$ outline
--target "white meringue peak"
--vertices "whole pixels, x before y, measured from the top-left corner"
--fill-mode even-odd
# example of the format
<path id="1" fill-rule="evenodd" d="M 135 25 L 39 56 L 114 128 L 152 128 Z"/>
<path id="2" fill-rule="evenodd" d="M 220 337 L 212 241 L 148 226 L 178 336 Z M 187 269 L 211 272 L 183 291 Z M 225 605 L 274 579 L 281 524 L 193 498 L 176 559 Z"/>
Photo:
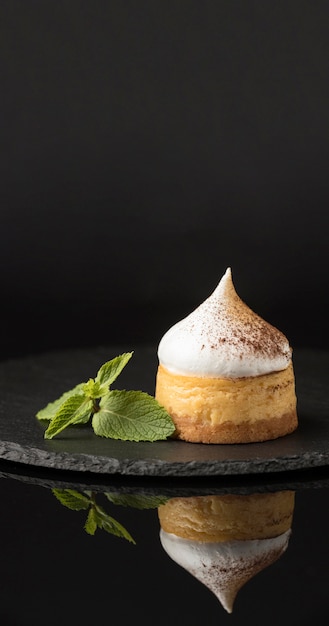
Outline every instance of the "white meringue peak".
<path id="1" fill-rule="evenodd" d="M 291 530 L 287 531 L 279 536 L 267 539 L 239 541 L 215 542 L 200 542 L 182 538 L 160 529 L 160 541 L 163 548 L 169 557 L 213 592 L 223 607 L 228 613 L 232 613 L 235 600 L 239 590 L 258 573 L 276 561 L 284 553 L 288 546 Z"/>
<path id="2" fill-rule="evenodd" d="M 158 349 L 159 363 L 172 373 L 190 376 L 199 376 L 236 378 L 262 375 L 285 369 L 290 364 L 292 351 L 285 335 L 254 312 L 242 301 L 236 292 L 232 280 L 231 268 L 228 268 L 213 293 L 189 315 L 170 328 L 161 339 Z"/>

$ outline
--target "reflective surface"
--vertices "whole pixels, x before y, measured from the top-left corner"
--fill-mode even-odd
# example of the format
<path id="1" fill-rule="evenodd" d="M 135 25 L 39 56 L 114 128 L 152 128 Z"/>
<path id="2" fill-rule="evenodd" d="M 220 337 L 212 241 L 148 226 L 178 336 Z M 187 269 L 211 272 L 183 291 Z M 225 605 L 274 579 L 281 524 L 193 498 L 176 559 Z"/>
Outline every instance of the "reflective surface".
<path id="1" fill-rule="evenodd" d="M 231 485 L 219 482 L 213 485 L 209 482 L 170 485 L 159 482 L 128 485 L 116 480 L 96 487 L 60 474 L 42 477 L 37 473 L 24 475 L 17 466 L 6 464 L 2 468 L 0 487 L 2 510 L 0 521 L 2 549 L 0 622 L 9 626 L 70 624 L 89 625 L 100 619 L 126 625 L 139 622 L 145 624 L 190 624 L 196 626 L 205 623 L 209 626 L 220 624 L 327 624 L 329 616 L 328 592 L 329 524 L 329 475 L 308 474 L 296 476 L 293 484 L 287 481 L 284 489 L 284 476 L 279 490 L 270 486 Z M 234 602 L 233 611 L 230 615 L 212 591 L 168 555 L 160 540 L 159 504 L 163 508 L 176 506 L 172 521 L 178 529 L 179 516 L 177 505 L 182 503 L 190 509 L 189 518 L 203 525 L 201 511 L 208 511 L 204 521 L 216 518 L 219 526 L 222 519 L 231 536 L 221 537 L 227 541 L 238 531 L 240 542 L 256 536 L 277 523 L 280 509 L 289 512 L 278 534 L 283 530 L 291 512 L 291 533 L 285 552 L 243 582 Z M 92 505 L 103 513 L 104 526 L 84 528 Z M 82 508 L 68 508 L 82 496 Z M 257 507 L 258 498 L 265 498 L 266 506 Z M 213 502 L 210 508 L 201 508 L 209 499 Z M 277 498 L 279 493 L 284 494 L 285 503 Z M 266 523 L 260 523 L 266 509 Z M 62 494 L 71 496 L 65 502 Z M 226 507 L 219 506 L 225 500 Z"/>

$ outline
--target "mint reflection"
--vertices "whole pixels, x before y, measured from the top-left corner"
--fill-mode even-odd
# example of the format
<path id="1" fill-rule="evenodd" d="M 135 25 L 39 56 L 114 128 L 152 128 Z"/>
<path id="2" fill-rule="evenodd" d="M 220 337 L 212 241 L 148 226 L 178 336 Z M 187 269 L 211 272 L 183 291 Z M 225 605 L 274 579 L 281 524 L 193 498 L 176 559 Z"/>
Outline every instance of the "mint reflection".
<path id="1" fill-rule="evenodd" d="M 63 506 L 75 511 L 86 511 L 86 518 L 84 526 L 85 531 L 93 536 L 98 528 L 108 533 L 128 541 L 134 544 L 136 543 L 129 531 L 106 510 L 100 503 L 101 496 L 104 496 L 108 504 L 116 505 L 138 509 L 155 509 L 164 504 L 167 498 L 160 496 L 152 496 L 141 494 L 132 495 L 128 494 L 120 494 L 108 492 L 101 494 L 86 490 L 82 491 L 71 489 L 52 489 L 53 494 Z"/>
<path id="2" fill-rule="evenodd" d="M 160 541 L 166 553 L 179 565 L 191 574 L 213 592 L 225 610 L 231 614 L 238 591 L 254 576 L 280 558 L 287 548 L 291 532 L 295 498 L 295 491 L 282 491 L 278 492 L 244 495 L 220 495 L 170 498 L 166 503 L 159 506 L 158 512 L 160 524 Z"/>

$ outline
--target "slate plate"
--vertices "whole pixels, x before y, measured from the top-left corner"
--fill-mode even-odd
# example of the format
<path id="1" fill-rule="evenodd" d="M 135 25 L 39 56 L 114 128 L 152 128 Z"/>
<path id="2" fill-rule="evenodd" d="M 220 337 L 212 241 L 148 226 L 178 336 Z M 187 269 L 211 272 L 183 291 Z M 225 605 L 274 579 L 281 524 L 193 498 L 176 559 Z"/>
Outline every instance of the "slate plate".
<path id="1" fill-rule="evenodd" d="M 47 442 L 43 437 L 44 428 L 34 416 L 37 410 L 79 382 L 95 376 L 100 365 L 128 348 L 104 346 L 91 349 L 48 353 L 0 363 L 0 459 L 30 466 L 76 472 L 86 472 L 97 475 L 167 477 L 202 477 L 250 475 L 308 469 L 329 466 L 329 402 L 328 395 L 329 351 L 295 350 L 294 359 L 298 400 L 299 427 L 295 433 L 274 441 L 257 444 L 223 445 L 211 445 L 193 444 L 177 441 L 165 441 L 150 443 L 121 442 L 96 437 L 90 427 L 72 427 L 63 432 L 60 437 Z M 157 363 L 155 349 L 151 347 L 137 347 L 133 358 L 117 381 L 116 388 L 139 389 L 153 394 Z"/>

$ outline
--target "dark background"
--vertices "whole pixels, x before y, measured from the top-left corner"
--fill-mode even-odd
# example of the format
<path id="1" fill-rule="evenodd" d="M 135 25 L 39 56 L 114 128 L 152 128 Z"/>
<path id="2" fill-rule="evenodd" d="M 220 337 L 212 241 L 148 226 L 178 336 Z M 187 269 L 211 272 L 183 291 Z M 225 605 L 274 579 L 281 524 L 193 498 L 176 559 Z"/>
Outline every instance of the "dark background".
<path id="1" fill-rule="evenodd" d="M 329 348 L 327 301 L 327 268 L 329 185 L 329 0 L 171 0 L 0 0 L 0 359 L 55 348 L 124 343 L 130 350 L 147 341 L 156 344 L 166 329 L 208 296 L 230 264 L 238 294 L 256 311 L 286 333 L 293 346 Z M 188 610 L 190 624 L 227 624 L 327 624 L 327 490 L 307 490 L 297 494 L 293 533 L 287 554 L 240 591 L 233 616 L 226 616 L 210 593 L 171 562 L 159 547 L 156 511 L 112 513 L 137 537 L 137 550 L 99 532 L 92 542 L 83 530 L 84 517 L 62 508 L 47 489 L 2 478 L 0 529 L 3 538 L 1 620 L 9 626 L 36 625 L 43 622 L 69 624 L 78 616 L 82 625 L 104 613 L 111 618 L 119 597 L 122 624 L 132 623 L 131 612 L 153 625 L 155 616 L 148 611 L 151 586 L 159 623 L 181 622 Z M 103 557 L 109 574 L 103 576 Z"/>
<path id="2" fill-rule="evenodd" d="M 2 357 L 60 347 L 126 342 L 131 349 L 143 341 L 157 343 L 165 330 L 208 296 L 230 264 L 237 292 L 252 308 L 287 334 L 293 346 L 328 347 L 326 295 L 327 283 L 329 124 L 329 5 L 327 1 L 156 1 L 1 0 L 0 10 L 1 44 L 1 186 L 0 262 L 1 282 L 1 320 L 0 349 Z"/>

